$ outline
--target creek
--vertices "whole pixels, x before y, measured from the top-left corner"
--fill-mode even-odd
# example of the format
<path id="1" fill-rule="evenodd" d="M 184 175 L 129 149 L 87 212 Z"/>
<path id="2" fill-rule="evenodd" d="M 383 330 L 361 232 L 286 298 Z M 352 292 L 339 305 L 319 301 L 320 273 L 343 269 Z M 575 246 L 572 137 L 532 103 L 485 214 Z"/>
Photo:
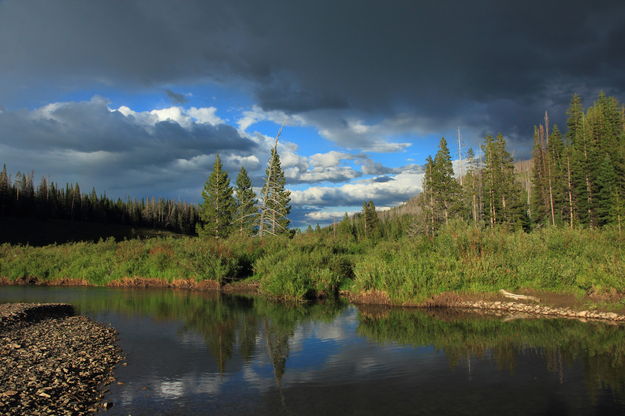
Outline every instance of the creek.
<path id="1" fill-rule="evenodd" d="M 115 368 L 116 383 L 109 385 L 105 400 L 114 403 L 106 415 L 357 415 L 408 414 L 431 415 L 594 415 L 625 414 L 625 327 L 610 323 L 557 319 L 517 319 L 513 317 L 463 313 L 451 310 L 430 310 L 356 306 L 344 303 L 282 304 L 258 297 L 174 290 L 44 287 L 0 287 L 0 302 L 65 302 L 73 304 L 79 313 L 116 328 L 128 365 Z"/>

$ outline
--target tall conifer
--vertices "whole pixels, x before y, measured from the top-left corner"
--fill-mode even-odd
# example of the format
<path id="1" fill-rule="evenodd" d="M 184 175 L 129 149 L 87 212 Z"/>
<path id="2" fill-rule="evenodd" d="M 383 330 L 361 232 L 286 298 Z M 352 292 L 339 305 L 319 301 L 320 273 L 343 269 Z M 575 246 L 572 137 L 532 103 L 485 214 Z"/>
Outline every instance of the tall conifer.
<path id="1" fill-rule="evenodd" d="M 282 169 L 279 155 L 277 149 L 277 141 L 272 149 L 271 154 L 266 171 L 265 183 L 262 190 L 262 203 L 260 208 L 258 232 L 260 236 L 267 234 L 274 235 L 287 233 L 290 221 L 287 217 L 290 211 L 290 192 L 285 188 L 286 180 Z"/>
<path id="2" fill-rule="evenodd" d="M 219 155 L 217 155 L 215 161 L 212 172 L 204 186 L 202 193 L 203 201 L 200 207 L 200 216 L 202 223 L 197 225 L 197 231 L 200 236 L 208 236 L 216 238 L 226 238 L 231 232 L 233 218 L 235 210 L 235 201 L 233 196 L 233 192 L 227 172 L 223 170 L 223 167 Z"/>
<path id="3" fill-rule="evenodd" d="M 242 166 L 236 180 L 236 210 L 234 224 L 240 236 L 249 236 L 253 234 L 257 225 L 258 210 L 256 196 L 252 188 L 252 184 L 245 168 Z"/>

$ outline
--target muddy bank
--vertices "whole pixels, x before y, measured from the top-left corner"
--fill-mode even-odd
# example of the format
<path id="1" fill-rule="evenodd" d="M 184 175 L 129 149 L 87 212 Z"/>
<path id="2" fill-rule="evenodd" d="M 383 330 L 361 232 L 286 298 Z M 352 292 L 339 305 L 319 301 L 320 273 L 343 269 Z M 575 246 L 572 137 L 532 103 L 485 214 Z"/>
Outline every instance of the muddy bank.
<path id="1" fill-rule="evenodd" d="M 102 407 L 103 387 L 113 381 L 112 372 L 114 365 L 122 359 L 121 350 L 116 346 L 117 334 L 112 328 L 94 322 L 85 317 L 73 315 L 73 307 L 65 304 L 0 304 L 0 415 L 80 415 L 93 413 Z"/>
<path id="2" fill-rule="evenodd" d="M 220 286 L 218 282 L 211 280 L 207 280 L 197 281 L 189 279 L 177 279 L 170 282 L 164 279 L 135 277 L 128 277 L 106 283 L 106 287 L 123 288 L 168 288 L 181 289 L 204 290 L 219 290 Z M 69 278 L 49 280 L 42 280 L 35 277 L 25 277 L 13 280 L 10 280 L 3 276 L 0 280 L 0 286 L 48 286 L 52 287 L 61 286 L 77 286 L 94 287 L 98 286 L 84 279 L 77 279 Z"/>

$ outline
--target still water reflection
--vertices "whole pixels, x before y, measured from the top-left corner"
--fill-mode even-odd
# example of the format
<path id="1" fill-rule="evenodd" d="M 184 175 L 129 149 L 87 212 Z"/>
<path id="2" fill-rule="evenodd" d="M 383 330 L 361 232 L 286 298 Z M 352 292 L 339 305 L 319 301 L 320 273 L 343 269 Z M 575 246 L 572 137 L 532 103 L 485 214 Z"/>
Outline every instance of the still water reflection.
<path id="1" fill-rule="evenodd" d="M 106 399 L 115 403 L 108 415 L 239 415 L 243 414 L 290 415 L 378 415 L 382 414 L 455 415 L 566 415 L 625 414 L 625 331 L 621 326 L 554 319 L 516 320 L 446 312 L 356 307 L 343 304 L 284 305 L 257 298 L 180 291 L 130 290 L 95 288 L 36 288 L 0 287 L 0 301 L 70 302 L 82 313 L 116 328 L 129 365 L 117 367 L 116 376 L 121 383 L 112 385 Z"/>

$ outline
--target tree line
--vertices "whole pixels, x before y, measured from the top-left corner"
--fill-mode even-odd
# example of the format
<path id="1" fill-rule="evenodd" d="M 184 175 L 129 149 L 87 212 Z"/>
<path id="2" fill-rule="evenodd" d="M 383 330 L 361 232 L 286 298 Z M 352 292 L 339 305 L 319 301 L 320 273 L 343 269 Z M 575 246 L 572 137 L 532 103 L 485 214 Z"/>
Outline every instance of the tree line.
<path id="1" fill-rule="evenodd" d="M 34 186 L 34 174 L 16 173 L 14 180 L 9 176 L 5 165 L 0 175 L 0 216 L 99 222 L 167 230 L 185 234 L 224 238 L 234 234 L 241 236 L 292 234 L 289 228 L 290 192 L 285 189 L 286 181 L 277 149 L 278 139 L 272 148 L 260 197 L 256 195 L 246 169 L 241 167 L 234 188 L 217 154 L 212 171 L 202 190 L 203 201 L 200 205 L 163 199 L 113 200 L 105 195 L 97 195 L 95 188 L 89 193 L 82 193 L 78 184 L 67 184 L 63 187 L 43 177 L 38 187 Z"/>
<path id="2" fill-rule="evenodd" d="M 195 233 L 195 226 L 199 219 L 199 211 L 197 205 L 183 202 L 159 198 L 143 199 L 114 200 L 104 194 L 98 195 L 94 187 L 89 193 L 82 192 L 78 184 L 68 184 L 61 186 L 44 177 L 40 180 L 39 185 L 35 186 L 34 173 L 27 174 L 19 172 L 13 178 L 7 173 L 6 164 L 0 173 L 0 216 L 46 219 L 54 219 L 119 224 L 137 227 L 145 227 L 172 231 L 178 233 L 191 234 Z"/>
<path id="3" fill-rule="evenodd" d="M 566 133 L 562 134 L 557 125 L 550 126 L 547 113 L 543 122 L 534 128 L 534 143 L 531 172 L 527 181 L 521 181 L 503 135 L 485 137 L 478 158 L 471 148 L 462 159 L 463 175 L 456 177 L 447 141 L 442 137 L 437 154 L 425 160 L 422 192 L 416 199 L 416 211 L 408 215 L 386 215 L 379 219 L 373 201 L 364 202 L 362 212 L 345 218 L 320 231 L 333 234 L 350 235 L 357 239 L 378 238 L 396 238 L 408 232 L 432 234 L 443 225 L 455 219 L 491 227 L 499 225 L 528 230 L 542 226 L 597 227 L 613 225 L 621 229 L 625 220 L 625 109 L 616 98 L 601 93 L 596 101 L 584 111 L 581 97 L 574 95 L 567 111 Z M 241 168 L 233 186 L 217 155 L 212 171 L 202 190 L 203 202 L 199 205 L 162 199 L 116 201 L 93 191 L 83 194 L 77 184 L 61 187 L 43 177 L 38 187 L 34 186 L 33 174 L 18 173 L 13 181 L 4 168 L 0 175 L 0 215 L 105 222 L 148 227 L 217 238 L 226 238 L 232 235 L 246 236 L 289 235 L 290 192 L 285 188 L 286 181 L 277 149 L 279 132 L 266 168 L 264 184 L 257 196 L 245 168 Z"/>
<path id="4" fill-rule="evenodd" d="M 577 226 L 600 227 L 613 224 L 620 230 L 625 220 L 625 114 L 623 105 L 615 98 L 601 93 L 596 101 L 585 112 L 579 95 L 573 95 L 568 111 L 567 130 L 563 135 L 556 124 L 551 130 L 547 112 L 544 122 L 534 128 L 534 144 L 530 183 L 524 187 L 516 172 L 513 159 L 506 147 L 506 140 L 502 135 L 486 137 L 481 147 L 482 155 L 478 159 L 470 148 L 464 161 L 466 172 L 459 178 L 455 178 L 450 153 L 445 138 L 441 139 L 438 152 L 433 159 L 429 157 L 426 162 L 422 193 L 419 197 L 420 212 L 416 226 L 420 231 L 431 233 L 454 218 L 461 218 L 469 222 L 493 226 L 501 224 L 514 228 L 530 229 L 543 226 Z"/>
<path id="5" fill-rule="evenodd" d="M 372 201 L 364 202 L 362 211 L 320 230 L 325 233 L 350 235 L 357 239 L 376 237 L 395 238 L 405 234 L 423 233 L 431 235 L 444 225 L 455 219 L 484 226 L 503 226 L 513 229 L 529 230 L 544 226 L 597 227 L 612 225 L 621 230 L 625 222 L 625 109 L 616 98 L 601 93 L 598 98 L 588 109 L 584 110 L 581 97 L 574 94 L 567 112 L 567 131 L 563 134 L 556 124 L 551 129 L 547 112 L 544 122 L 534 128 L 534 145 L 528 181 L 522 181 L 503 135 L 485 136 L 479 157 L 469 148 L 462 160 L 463 173 L 455 176 L 449 147 L 445 137 L 440 140 L 438 153 L 426 159 L 421 193 L 412 201 L 409 215 L 394 208 L 379 221 Z M 318 231 L 310 228 L 306 232 Z"/>

